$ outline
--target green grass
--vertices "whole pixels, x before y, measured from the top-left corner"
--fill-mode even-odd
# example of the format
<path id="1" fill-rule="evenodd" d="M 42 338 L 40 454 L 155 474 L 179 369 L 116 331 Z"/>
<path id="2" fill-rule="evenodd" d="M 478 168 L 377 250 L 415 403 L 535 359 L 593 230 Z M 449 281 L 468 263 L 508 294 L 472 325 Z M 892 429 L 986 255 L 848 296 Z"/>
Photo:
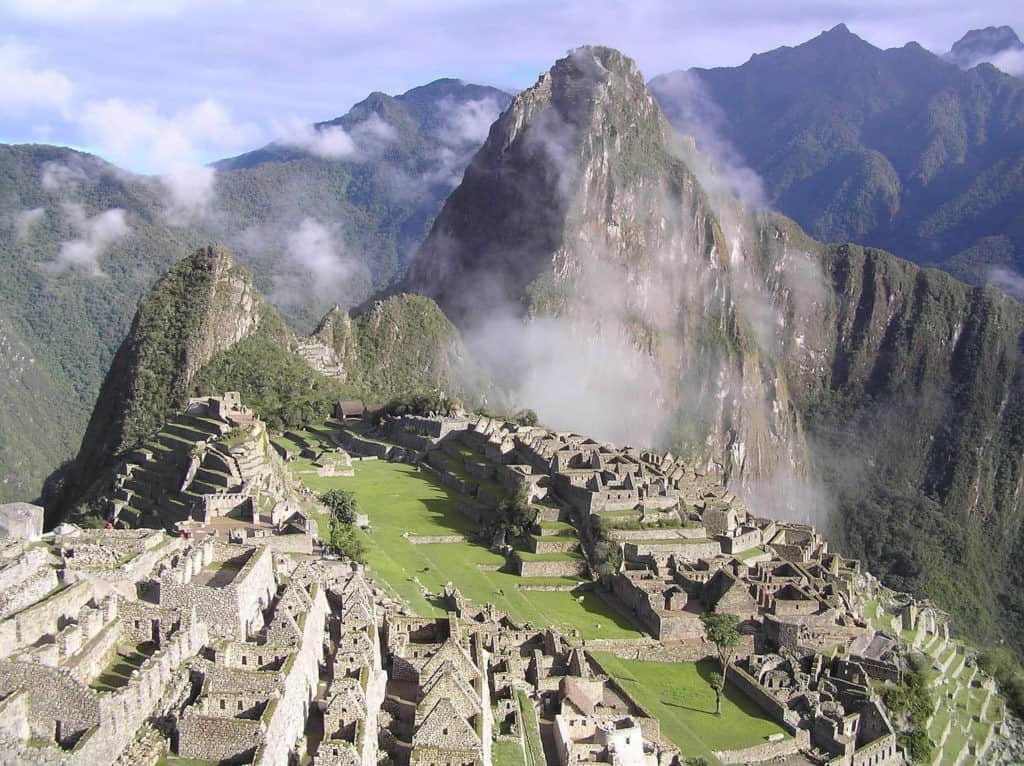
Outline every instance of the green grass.
<path id="1" fill-rule="evenodd" d="M 531 766 L 542 766 L 546 763 L 542 744 L 540 738 L 539 724 L 534 706 L 532 702 L 523 690 L 519 689 L 517 692 L 526 744 L 527 763 Z"/>
<path id="2" fill-rule="evenodd" d="M 625 660 L 604 652 L 594 652 L 595 656 L 607 671 L 652 715 L 660 720 L 662 734 L 675 744 L 685 757 L 702 757 L 717 764 L 712 751 L 743 748 L 765 743 L 769 735 L 785 731 L 767 717 L 754 702 L 728 684 L 722 703 L 722 714 L 715 716 L 715 694 L 708 680 L 709 674 L 718 670 L 718 664 L 714 662 L 688 663 L 665 663 Z"/>
<path id="3" fill-rule="evenodd" d="M 440 594 L 446 582 L 454 582 L 468 601 L 480 605 L 490 602 L 517 621 L 542 626 L 554 626 L 566 631 L 577 628 L 583 638 L 637 638 L 642 635 L 626 618 L 593 593 L 582 594 L 582 602 L 574 593 L 522 591 L 517 587 L 523 580 L 511 571 L 482 571 L 481 567 L 505 567 L 506 558 L 474 543 L 413 544 L 401 536 L 406 532 L 417 535 L 470 534 L 476 527 L 457 508 L 471 501 L 439 483 L 432 474 L 404 464 L 381 461 L 354 461 L 354 477 L 319 477 L 302 474 L 308 461 L 297 459 L 288 464 L 315 492 L 337 487 L 355 492 L 359 511 L 369 516 L 371 527 L 365 535 L 367 563 L 376 579 L 405 601 L 420 616 L 440 616 L 445 612 L 439 602 L 425 597 L 415 579 L 433 594 Z M 576 582 L 569 578 L 552 578 L 552 584 Z M 557 554 L 559 560 L 578 558 L 578 554 Z M 322 530 L 327 530 L 326 520 L 322 515 L 316 519 Z M 303 432 L 302 437 L 317 441 L 317 436 Z"/>
<path id="4" fill-rule="evenodd" d="M 524 750 L 521 743 L 517 742 L 500 741 L 493 743 L 492 750 L 492 761 L 495 766 L 522 766 L 526 763 Z"/>

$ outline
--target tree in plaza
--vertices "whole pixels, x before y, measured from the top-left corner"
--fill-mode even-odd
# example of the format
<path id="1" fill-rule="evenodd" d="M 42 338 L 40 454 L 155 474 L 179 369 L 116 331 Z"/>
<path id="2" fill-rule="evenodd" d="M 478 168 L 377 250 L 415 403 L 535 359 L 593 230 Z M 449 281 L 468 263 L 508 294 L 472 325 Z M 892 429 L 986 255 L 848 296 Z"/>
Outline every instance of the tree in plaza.
<path id="1" fill-rule="evenodd" d="M 725 686 L 727 669 L 732 660 L 739 642 L 738 619 L 735 615 L 725 613 L 705 612 L 700 617 L 704 630 L 706 638 L 715 645 L 721 665 L 721 674 L 712 674 L 711 680 L 716 696 L 716 715 L 721 715 L 721 699 Z"/>
<path id="2" fill-rule="evenodd" d="M 332 489 L 319 495 L 318 499 L 327 509 L 329 513 L 328 522 L 329 526 L 328 545 L 337 552 L 344 554 L 354 561 L 365 563 L 365 549 L 362 541 L 356 532 L 354 526 L 357 514 L 357 502 L 354 492 L 338 489 Z"/>

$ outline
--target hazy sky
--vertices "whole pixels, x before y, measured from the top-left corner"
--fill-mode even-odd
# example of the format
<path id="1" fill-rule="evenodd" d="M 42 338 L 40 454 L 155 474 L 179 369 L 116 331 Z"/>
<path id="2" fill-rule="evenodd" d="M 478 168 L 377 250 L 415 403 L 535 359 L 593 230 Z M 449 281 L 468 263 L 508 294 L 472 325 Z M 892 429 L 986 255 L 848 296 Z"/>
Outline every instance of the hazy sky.
<path id="1" fill-rule="evenodd" d="M 53 143 L 84 147 L 135 171 L 162 172 L 180 162 L 207 160 L 258 146 L 302 123 L 333 118 L 375 89 L 395 94 L 444 75 L 514 89 L 525 87 L 568 49 L 587 42 L 615 46 L 635 58 L 648 77 L 677 68 L 741 64 L 754 53 L 799 43 L 840 22 L 879 47 L 899 46 L 911 39 L 941 53 L 970 28 L 1007 23 L 1024 33 L 1024 4 L 1018 0 L 938 0 L 895 3 L 890 0 L 829 1 L 791 0 L 722 0 L 704 3 L 679 0 L 567 0 L 505 0 L 395 0 L 315 2 L 311 0 L 0 0 L 0 141 Z"/>

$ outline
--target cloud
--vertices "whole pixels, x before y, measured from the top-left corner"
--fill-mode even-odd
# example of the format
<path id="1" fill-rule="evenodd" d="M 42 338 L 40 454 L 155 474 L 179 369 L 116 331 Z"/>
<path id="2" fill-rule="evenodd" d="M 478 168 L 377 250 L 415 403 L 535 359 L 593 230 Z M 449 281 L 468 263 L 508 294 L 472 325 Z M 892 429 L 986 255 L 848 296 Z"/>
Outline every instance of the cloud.
<path id="1" fill-rule="evenodd" d="M 1016 50 L 1007 50 L 997 53 L 989 59 L 989 63 L 1006 73 L 1018 77 L 1024 77 L 1024 50 L 1018 49 Z"/>
<path id="2" fill-rule="evenodd" d="M 87 102 L 82 109 L 80 121 L 90 142 L 101 148 L 103 154 L 117 163 L 142 168 L 157 175 L 167 195 L 167 215 L 173 222 L 184 223 L 208 215 L 214 198 L 214 171 L 202 163 L 203 158 L 213 153 L 226 153 L 250 147 L 261 140 L 262 132 L 253 125 L 236 122 L 221 104 L 208 98 L 173 114 L 163 114 L 153 102 L 133 103 L 115 98 Z"/>
<path id="3" fill-rule="evenodd" d="M 35 225 L 44 217 L 45 210 L 41 207 L 31 209 L 23 210 L 15 214 L 13 218 L 16 238 L 20 240 L 26 239 Z"/>
<path id="4" fill-rule="evenodd" d="M 710 95 L 699 74 L 688 71 L 678 71 L 655 79 L 650 85 L 663 111 L 675 129 L 694 138 L 698 151 L 712 162 L 708 172 L 701 174 L 705 186 L 722 185 L 746 203 L 756 207 L 765 206 L 764 184 L 757 173 L 747 166 L 740 154 L 724 135 L 725 117 L 723 111 Z M 684 150 L 685 160 L 696 165 L 707 165 L 705 158 Z"/>
<path id="5" fill-rule="evenodd" d="M 94 21 L 107 23 L 128 22 L 152 19 L 164 19 L 175 16 L 189 8 L 204 5 L 196 0 L 134 0 L 130 3 L 116 2 L 109 0 L 10 0 L 5 4 L 8 11 L 23 18 L 51 22 L 67 23 L 71 22 Z"/>
<path id="6" fill-rule="evenodd" d="M 56 112 L 66 117 L 70 115 L 73 87 L 71 80 L 57 69 L 38 66 L 39 53 L 34 49 L 12 40 L 0 42 L 0 115 L 21 115 L 28 112 L 43 110 Z"/>
<path id="7" fill-rule="evenodd" d="M 284 259 L 275 269 L 270 299 L 278 306 L 291 307 L 302 306 L 312 300 L 345 303 L 350 296 L 366 289 L 369 276 L 365 265 L 345 251 L 340 227 L 308 217 L 284 236 Z M 239 238 L 239 243 L 249 252 L 262 252 L 275 246 L 275 228 L 258 226 L 247 229 Z"/>
<path id="8" fill-rule="evenodd" d="M 279 127 L 276 143 L 300 149 L 325 159 L 348 159 L 354 157 L 357 152 L 356 144 L 351 135 L 342 126 L 334 125 L 314 126 L 295 118 L 289 122 Z"/>
<path id="9" fill-rule="evenodd" d="M 490 127 L 500 114 L 501 108 L 496 98 L 490 97 L 459 102 L 449 95 L 437 102 L 437 110 L 443 121 L 442 126 L 438 132 L 438 136 L 447 146 L 481 145 L 487 137 Z"/>
<path id="10" fill-rule="evenodd" d="M 44 190 L 55 193 L 75 191 L 80 185 L 88 180 L 88 176 L 85 170 L 81 165 L 74 162 L 70 163 L 46 162 L 42 167 L 40 181 Z"/>
<path id="11" fill-rule="evenodd" d="M 991 286 L 1001 290 L 1012 297 L 1019 299 L 1024 300 L 1024 277 L 1015 271 L 1002 267 L 995 267 L 990 269 L 987 275 L 986 283 Z"/>
<path id="12" fill-rule="evenodd" d="M 340 125 L 311 125 L 295 118 L 277 125 L 276 143 L 297 148 L 324 159 L 343 160 L 364 160 L 375 156 L 396 139 L 397 133 L 392 126 L 376 114 L 372 114 L 366 119 L 356 124 L 347 130 Z"/>
<path id="13" fill-rule="evenodd" d="M 87 217 L 83 207 L 76 203 L 64 203 L 63 208 L 65 215 L 78 235 L 75 239 L 62 242 L 55 259 L 45 264 L 43 268 L 50 274 L 58 274 L 69 268 L 78 269 L 93 277 L 103 276 L 103 272 L 99 265 L 99 259 L 111 245 L 127 236 L 130 231 L 124 210 L 119 208 L 110 209 L 92 217 Z"/>

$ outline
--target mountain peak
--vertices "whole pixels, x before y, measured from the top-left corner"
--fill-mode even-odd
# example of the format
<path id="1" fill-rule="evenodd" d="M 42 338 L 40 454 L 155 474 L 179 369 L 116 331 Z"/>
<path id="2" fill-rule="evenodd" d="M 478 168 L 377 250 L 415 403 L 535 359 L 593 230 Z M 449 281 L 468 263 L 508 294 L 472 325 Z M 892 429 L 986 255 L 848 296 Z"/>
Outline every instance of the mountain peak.
<path id="1" fill-rule="evenodd" d="M 1024 52 L 1024 45 L 1014 30 L 1009 26 L 1003 25 L 971 30 L 953 45 L 951 50 L 943 57 L 964 69 L 969 69 L 983 62 L 989 62 L 1003 54 Z"/>

